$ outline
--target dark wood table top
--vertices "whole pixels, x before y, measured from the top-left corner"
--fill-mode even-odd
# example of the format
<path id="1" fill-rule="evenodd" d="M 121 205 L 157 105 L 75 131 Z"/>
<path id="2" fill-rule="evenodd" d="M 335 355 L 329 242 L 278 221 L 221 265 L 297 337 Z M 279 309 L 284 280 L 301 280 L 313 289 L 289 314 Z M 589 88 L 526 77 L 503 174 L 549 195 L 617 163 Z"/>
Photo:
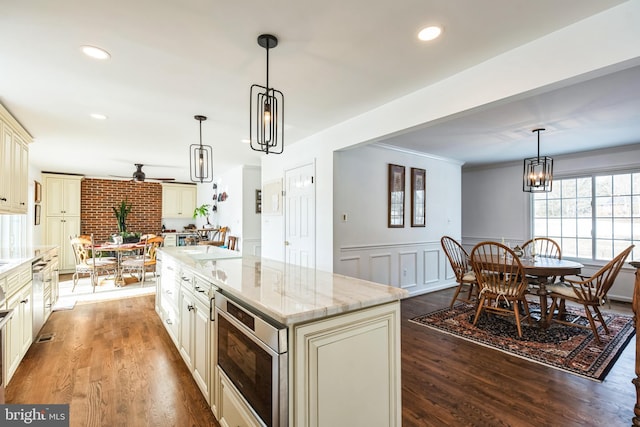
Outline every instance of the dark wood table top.
<path id="1" fill-rule="evenodd" d="M 523 256 L 520 261 L 525 271 L 525 273 L 534 276 L 543 276 L 547 277 L 554 276 L 560 276 L 580 274 L 584 265 L 578 262 L 568 260 L 542 257 L 535 257 L 534 261 Z"/>

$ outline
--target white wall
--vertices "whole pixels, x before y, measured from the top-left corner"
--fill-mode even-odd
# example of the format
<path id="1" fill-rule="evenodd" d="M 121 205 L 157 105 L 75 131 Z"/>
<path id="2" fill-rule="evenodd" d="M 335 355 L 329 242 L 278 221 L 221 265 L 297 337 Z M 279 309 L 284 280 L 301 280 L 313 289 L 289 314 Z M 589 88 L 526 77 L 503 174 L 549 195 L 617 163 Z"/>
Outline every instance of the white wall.
<path id="1" fill-rule="evenodd" d="M 631 0 L 611 9 L 512 50 L 446 79 L 339 124 L 294 144 L 285 145 L 284 154 L 264 156 L 262 160 L 262 181 L 266 182 L 282 178 L 284 170 L 315 161 L 316 167 L 316 267 L 324 270 L 333 271 L 333 151 L 340 149 L 378 140 L 387 135 L 398 133 L 458 114 L 464 111 L 508 98 L 570 84 L 584 79 L 589 75 L 608 72 L 630 66 L 640 58 L 640 43 L 629 42 L 640 39 L 640 0 Z M 283 260 L 283 219 L 263 216 L 262 231 L 263 256 Z"/>
<path id="2" fill-rule="evenodd" d="M 197 184 L 198 189 L 197 198 L 197 205 L 217 203 L 217 212 L 209 214 L 209 220 L 212 225 L 230 227 L 227 235 L 238 236 L 238 245 L 236 249 L 244 253 L 255 255 L 260 255 L 261 239 L 261 222 L 260 215 L 255 213 L 255 190 L 261 188 L 261 170 L 259 166 L 251 166 L 246 165 L 236 167 L 216 177 L 214 181 L 217 186 L 217 192 L 218 198 L 223 192 L 227 192 L 227 200 L 213 202 L 213 183 Z M 205 218 L 198 218 L 197 224 L 199 228 L 206 223 Z"/>
<path id="3" fill-rule="evenodd" d="M 515 245 L 523 242 L 531 237 L 530 194 L 522 192 L 522 162 L 462 170 L 462 236 L 463 244 L 468 250 L 481 241 L 486 240 L 499 240 L 503 238 Z M 640 166 L 640 144 L 606 150 L 587 152 L 569 156 L 554 156 L 554 178 L 560 178 L 577 174 L 630 169 L 639 170 Z M 612 299 L 631 301 L 635 270 L 626 263 L 609 295 Z M 605 263 L 585 262 L 583 274 L 591 275 Z"/>
<path id="4" fill-rule="evenodd" d="M 334 272 L 407 289 L 413 295 L 451 286 L 456 279 L 449 270 L 448 262 L 441 248 L 440 239 L 444 234 L 459 239 L 461 231 L 461 166 L 459 162 L 422 155 L 375 145 L 336 152 L 334 158 L 334 213 Z M 388 163 L 405 166 L 405 211 L 403 228 L 388 228 Z M 410 172 L 412 167 L 426 169 L 426 227 L 411 227 L 411 189 Z M 346 222 L 342 220 L 344 213 L 348 216 Z"/>

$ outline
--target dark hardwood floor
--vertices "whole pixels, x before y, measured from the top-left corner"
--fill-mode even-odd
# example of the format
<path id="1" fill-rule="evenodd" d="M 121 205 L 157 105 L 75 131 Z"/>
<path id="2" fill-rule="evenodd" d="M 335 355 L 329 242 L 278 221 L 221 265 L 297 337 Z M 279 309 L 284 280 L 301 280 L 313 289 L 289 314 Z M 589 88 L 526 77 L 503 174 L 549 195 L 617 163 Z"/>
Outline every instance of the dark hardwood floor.
<path id="1" fill-rule="evenodd" d="M 52 342 L 33 344 L 7 389 L 7 403 L 71 403 L 71 426 L 218 426 L 209 408 L 153 309 L 154 298 L 147 296 L 92 304 L 77 305 L 74 310 L 54 312 L 42 331 L 56 333 Z M 635 341 L 631 341 L 603 383 L 598 383 L 520 359 L 408 322 L 410 318 L 448 305 L 452 291 L 445 290 L 404 300 L 402 304 L 402 340 L 403 426 L 626 426 L 632 423 L 635 389 L 631 382 L 634 375 Z M 630 304 L 618 304 L 613 308 L 631 314 Z"/>

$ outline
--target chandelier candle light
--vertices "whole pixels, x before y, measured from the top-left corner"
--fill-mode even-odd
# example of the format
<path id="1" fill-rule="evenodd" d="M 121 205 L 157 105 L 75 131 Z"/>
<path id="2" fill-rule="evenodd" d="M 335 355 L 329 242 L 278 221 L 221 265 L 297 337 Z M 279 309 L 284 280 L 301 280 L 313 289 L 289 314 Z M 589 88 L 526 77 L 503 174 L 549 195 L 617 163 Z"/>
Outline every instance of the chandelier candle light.
<path id="1" fill-rule="evenodd" d="M 208 120 L 206 116 L 198 115 L 193 117 L 200 122 L 200 144 L 192 144 L 190 147 L 190 178 L 192 182 L 199 182 L 201 183 L 213 181 L 212 147 L 207 145 L 202 145 L 202 121 Z"/>
<path id="2" fill-rule="evenodd" d="M 261 151 L 267 154 L 282 154 L 284 145 L 284 97 L 283 93 L 269 86 L 269 50 L 276 47 L 278 43 L 278 39 L 274 36 L 270 34 L 262 34 L 257 38 L 258 45 L 266 49 L 266 86 L 253 84 L 250 89 L 250 145 L 253 150 L 257 151 Z"/>
<path id="3" fill-rule="evenodd" d="M 552 192 L 553 162 L 553 158 L 546 156 L 540 157 L 540 132 L 546 130 L 543 128 L 538 128 L 531 131 L 537 133 L 537 138 L 538 148 L 537 157 L 529 158 L 524 159 L 523 186 L 523 191 L 532 193 L 537 192 Z"/>

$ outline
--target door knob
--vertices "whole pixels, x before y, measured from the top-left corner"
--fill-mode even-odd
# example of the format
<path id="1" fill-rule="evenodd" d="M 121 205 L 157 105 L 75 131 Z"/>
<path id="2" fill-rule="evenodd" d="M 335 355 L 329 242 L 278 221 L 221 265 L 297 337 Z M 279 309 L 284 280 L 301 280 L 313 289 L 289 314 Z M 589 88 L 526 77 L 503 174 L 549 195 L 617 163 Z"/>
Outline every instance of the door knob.
<path id="1" fill-rule="evenodd" d="M 289 246 L 290 244 L 290 242 L 289 241 L 285 241 L 285 246 Z"/>

